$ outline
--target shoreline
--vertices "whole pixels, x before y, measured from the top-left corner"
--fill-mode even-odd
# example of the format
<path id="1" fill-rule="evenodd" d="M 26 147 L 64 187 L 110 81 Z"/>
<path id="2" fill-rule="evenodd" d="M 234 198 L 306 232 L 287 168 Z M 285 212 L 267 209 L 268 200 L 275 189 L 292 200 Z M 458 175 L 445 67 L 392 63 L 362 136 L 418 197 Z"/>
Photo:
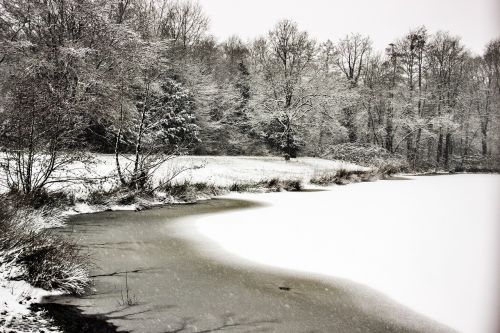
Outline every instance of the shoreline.
<path id="1" fill-rule="evenodd" d="M 375 330 L 383 329 L 388 332 L 450 332 L 438 324 L 432 326 L 427 318 L 423 318 L 377 292 L 344 280 L 335 278 L 325 281 L 317 276 L 305 274 L 296 275 L 267 269 L 258 266 L 248 267 L 229 265 L 202 254 L 196 249 L 196 245 L 175 232 L 174 224 L 183 222 L 179 220 L 192 216 L 194 206 L 195 214 L 202 214 L 254 207 L 252 203 L 220 198 L 192 205 L 187 211 L 183 206 L 147 210 L 139 213 L 119 212 L 106 212 L 93 215 L 83 215 L 75 217 L 77 221 L 72 231 L 85 230 L 85 218 L 99 217 L 99 227 L 104 231 L 109 224 L 118 223 L 120 227 L 115 233 L 121 233 L 121 228 L 133 228 L 136 223 L 148 224 L 151 228 L 158 228 L 157 223 L 167 226 L 168 232 L 164 232 L 162 243 L 167 243 L 169 256 L 161 261 L 162 270 L 167 270 L 177 278 L 171 280 L 168 276 L 170 283 L 162 284 L 166 290 L 159 291 L 167 298 L 175 297 L 180 304 L 162 313 L 162 317 L 172 316 L 170 324 L 175 325 L 179 318 L 190 317 L 194 312 L 206 313 L 207 308 L 217 311 L 227 307 L 238 311 L 232 318 L 244 326 L 273 327 L 281 331 L 302 331 L 312 327 L 322 331 L 330 331 L 336 327 L 343 327 L 345 332 L 355 332 L 361 328 Z M 104 302 L 98 294 L 82 299 L 59 298 L 58 302 L 85 305 L 88 315 L 94 312 L 111 314 L 110 321 L 126 331 L 131 324 L 130 312 L 155 311 L 148 308 L 145 296 L 138 295 L 139 304 L 130 308 L 116 309 L 116 302 Z M 119 284 L 124 274 L 112 275 L 103 273 L 97 280 L 97 288 L 106 295 L 116 289 L 112 284 Z M 197 324 L 212 326 L 223 323 L 224 310 L 218 319 Z M 129 275 L 129 279 L 145 280 L 149 273 L 145 271 Z M 118 249 L 111 243 L 106 246 L 109 255 L 126 251 Z M 224 295 L 226 289 L 230 289 L 229 294 L 239 295 L 238 300 Z M 173 214 L 173 220 L 164 217 L 159 219 L 159 213 Z M 240 313 L 253 314 L 252 318 L 239 318 Z M 308 307 L 316 308 L 314 317 L 310 316 Z M 193 287 L 199 301 L 191 299 Z M 113 241 L 121 244 L 126 239 L 118 238 Z M 146 222 L 139 222 L 146 217 L 151 219 Z M 154 327 L 146 331 L 159 332 Z M 125 217 L 129 222 L 118 222 Z M 95 229 L 97 221 L 90 223 Z M 352 322 L 352 316 L 357 318 L 357 322 Z M 209 300 L 209 304 L 197 304 Z M 274 311 L 274 316 L 265 316 Z M 131 263 L 123 260 L 122 265 Z M 275 307 L 266 308 L 268 303 Z M 187 284 L 178 281 L 189 280 Z M 415 318 L 422 318 L 415 323 Z M 122 266 L 115 263 L 117 268 Z M 147 286 L 148 290 L 154 286 Z M 272 310 L 277 306 L 279 310 Z"/>
<path id="2" fill-rule="evenodd" d="M 220 194 L 214 196 L 197 198 L 195 202 L 179 202 L 173 203 L 153 202 L 141 208 L 148 210 L 155 209 L 161 209 L 170 207 L 190 205 L 196 205 L 208 201 L 217 200 L 232 192 L 228 192 Z M 102 212 L 112 212 L 125 211 L 123 212 L 138 211 L 136 207 L 121 207 L 117 206 L 113 210 L 112 207 L 95 206 L 93 207 L 89 206 L 90 211 L 76 212 L 74 211 L 69 214 L 69 210 L 66 210 L 66 215 L 70 217 L 72 216 L 87 215 L 98 214 Z M 308 186 L 297 192 L 302 192 L 322 190 L 326 186 L 322 186 L 307 184 Z M 431 176 L 428 174 L 404 174 L 396 176 L 386 179 L 389 180 L 393 180 L 404 179 L 405 176 Z M 436 175 L 454 175 L 449 173 L 444 174 L 433 174 Z M 360 180 L 355 180 L 352 182 L 357 182 Z M 101 319 L 98 316 L 96 319 L 97 320 Z M 374 180 L 371 181 L 380 180 L 378 179 Z"/>

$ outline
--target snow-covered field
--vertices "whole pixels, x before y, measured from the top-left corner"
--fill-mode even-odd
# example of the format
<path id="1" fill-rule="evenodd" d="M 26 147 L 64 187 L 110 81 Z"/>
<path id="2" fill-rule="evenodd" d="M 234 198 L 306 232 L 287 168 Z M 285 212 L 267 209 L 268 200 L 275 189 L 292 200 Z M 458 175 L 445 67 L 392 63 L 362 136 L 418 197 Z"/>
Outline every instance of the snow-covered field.
<path id="1" fill-rule="evenodd" d="M 303 157 L 286 161 L 281 157 L 224 156 L 181 156 L 170 160 L 163 164 L 154 175 L 154 182 L 170 178 L 177 173 L 182 172 L 175 178 L 176 182 L 190 181 L 195 182 L 204 182 L 218 186 L 227 186 L 239 182 L 251 182 L 278 177 L 282 179 L 302 179 L 307 183 L 316 172 L 336 170 L 340 168 L 353 169 L 366 169 L 360 166 L 340 161 L 335 161 L 318 158 Z M 115 163 L 113 155 L 96 155 L 95 164 L 90 168 L 99 176 L 115 175 Z M 125 157 L 122 163 L 126 165 Z"/>
<path id="2" fill-rule="evenodd" d="M 166 175 L 170 174 L 172 169 L 178 168 L 184 166 L 205 166 L 201 169 L 189 170 L 181 174 L 177 181 L 188 180 L 194 182 L 207 182 L 219 186 L 226 186 L 235 183 L 253 182 L 265 179 L 277 178 L 284 179 L 300 179 L 307 183 L 316 172 L 337 170 L 341 168 L 350 169 L 366 169 L 355 165 L 340 161 L 335 161 L 318 158 L 302 157 L 286 161 L 281 157 L 238 157 L 216 156 L 185 156 L 174 160 L 172 162 L 165 165 L 159 170 L 161 175 Z"/>
<path id="3" fill-rule="evenodd" d="M 155 171 L 152 179 L 155 186 L 161 181 L 166 181 L 176 175 L 173 181 L 179 183 L 186 181 L 194 183 L 201 182 L 216 186 L 227 186 L 237 183 L 257 182 L 274 178 L 300 180 L 307 184 L 313 175 L 326 171 L 333 171 L 342 168 L 350 170 L 362 170 L 366 168 L 349 163 L 318 158 L 303 157 L 286 161 L 281 157 L 224 156 L 180 156 L 167 161 Z M 109 189 L 118 184 L 114 155 L 95 154 L 92 164 L 74 163 L 67 174 L 58 173 L 60 177 L 95 179 L 94 184 L 84 185 L 80 182 L 59 182 L 52 185 L 51 190 L 61 190 L 71 193 L 78 199 L 84 200 L 90 189 L 96 188 Z M 131 166 L 130 157 L 122 156 L 121 161 L 122 167 Z M 6 190 L 6 188 L 0 188 L 0 192 Z"/>
<path id="4" fill-rule="evenodd" d="M 462 332 L 473 333 L 496 333 L 499 288 L 500 200 L 500 175 L 454 175 L 447 176 L 407 177 L 411 180 L 393 180 L 333 187 L 328 191 L 308 193 L 233 194 L 229 196 L 268 204 L 260 208 L 199 217 L 179 224 L 199 242 L 200 248 L 226 261 L 228 251 L 234 255 L 230 260 L 249 261 L 273 267 L 348 279 L 382 292 L 398 302 L 420 313 Z M 188 231 L 194 227 L 198 232 Z"/>

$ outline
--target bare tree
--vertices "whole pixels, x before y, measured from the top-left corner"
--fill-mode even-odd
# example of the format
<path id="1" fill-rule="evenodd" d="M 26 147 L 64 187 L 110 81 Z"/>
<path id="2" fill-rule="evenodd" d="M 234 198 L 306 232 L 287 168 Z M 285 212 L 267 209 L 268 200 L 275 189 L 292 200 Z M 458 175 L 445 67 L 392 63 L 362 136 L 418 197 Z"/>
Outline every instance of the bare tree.
<path id="1" fill-rule="evenodd" d="M 295 156 L 299 144 L 300 124 L 312 107 L 312 98 L 316 92 L 311 91 L 311 83 L 316 77 L 313 71 L 314 66 L 313 59 L 316 44 L 311 40 L 306 32 L 299 31 L 296 23 L 289 20 L 284 20 L 279 22 L 273 30 L 269 32 L 268 38 L 258 40 L 254 43 L 253 54 L 256 71 L 260 75 L 262 103 L 267 113 L 271 118 L 269 125 L 267 137 L 271 144 L 281 149 L 287 158 Z"/>
<path id="2" fill-rule="evenodd" d="M 7 74 L 0 84 L 0 94 L 4 104 L 0 108 L 0 145 L 4 153 L 1 166 L 4 172 L 6 185 L 11 189 L 27 194 L 35 193 L 50 184 L 80 180 L 82 175 L 76 172 L 77 164 L 85 159 L 78 140 L 89 120 L 94 117 L 94 113 L 102 100 L 98 92 L 98 73 L 94 55 L 98 52 L 99 44 L 95 42 L 108 32 L 106 22 L 96 15 L 98 2 L 89 2 L 54 0 L 38 3 L 22 0 L 1 2 L 2 44 L 9 44 L 4 57 Z"/>
<path id="3" fill-rule="evenodd" d="M 163 38 L 172 39 L 176 45 L 180 46 L 184 50 L 200 42 L 206 33 L 209 25 L 209 19 L 204 13 L 202 8 L 197 2 L 173 0 L 174 1 L 165 1 L 160 10 L 162 11 L 159 29 L 159 35 Z"/>
<path id="4" fill-rule="evenodd" d="M 484 55 L 484 59 L 488 67 L 488 69 L 493 75 L 496 86 L 499 94 L 500 94 L 500 38 L 497 38 L 489 43 L 486 48 L 486 51 Z"/>
<path id="5" fill-rule="evenodd" d="M 444 161 L 444 165 L 447 169 L 449 165 L 449 158 L 453 151 L 453 132 L 457 125 L 453 121 L 455 108 L 460 86 L 465 81 L 463 77 L 463 66 L 468 54 L 458 37 L 454 37 L 447 33 L 442 32 L 438 32 L 429 43 L 428 56 L 430 71 L 430 79 L 433 91 L 432 106 L 437 117 L 436 120 L 438 143 L 437 141 L 436 161 L 439 166 Z"/>
<path id="6" fill-rule="evenodd" d="M 371 49 L 371 42 L 368 37 L 364 37 L 359 34 L 353 34 L 347 36 L 339 41 L 337 45 L 337 55 L 336 64 L 350 83 L 351 87 L 354 88 L 358 86 L 358 82 L 368 59 Z M 349 141 L 354 143 L 357 139 L 356 124 L 356 107 L 353 106 L 344 108 L 343 115 L 342 124 L 347 128 L 348 132 Z"/>
<path id="7" fill-rule="evenodd" d="M 338 42 L 337 47 L 337 58 L 336 63 L 343 73 L 353 86 L 357 86 L 363 67 L 368 59 L 369 54 L 371 50 L 371 41 L 368 37 L 364 37 L 359 34 L 353 34 L 345 37 Z"/>

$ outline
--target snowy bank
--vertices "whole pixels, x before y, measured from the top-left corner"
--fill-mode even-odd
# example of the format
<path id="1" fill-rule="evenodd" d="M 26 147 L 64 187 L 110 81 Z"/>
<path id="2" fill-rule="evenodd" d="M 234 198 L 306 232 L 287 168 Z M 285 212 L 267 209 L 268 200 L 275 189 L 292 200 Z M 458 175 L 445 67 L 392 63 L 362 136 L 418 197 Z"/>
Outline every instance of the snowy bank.
<path id="1" fill-rule="evenodd" d="M 57 295 L 61 293 L 57 292 L 50 292 L 39 288 L 35 288 L 23 281 L 10 281 L 5 278 L 6 272 L 0 271 L 0 333 L 23 332 L 58 332 L 59 330 L 43 312 L 39 311 L 32 311 L 29 307 L 33 304 L 39 303 L 43 297 L 51 295 Z"/>
<path id="2" fill-rule="evenodd" d="M 177 174 L 170 183 L 175 184 L 203 184 L 216 190 L 216 195 L 230 191 L 232 186 L 236 188 L 240 185 L 244 187 L 273 179 L 288 181 L 296 180 L 308 185 L 314 176 L 327 172 L 334 172 L 340 169 L 358 171 L 365 171 L 370 169 L 349 163 L 318 158 L 303 157 L 286 161 L 280 157 L 221 156 L 181 156 L 168 161 L 159 168 L 153 176 L 152 182 L 154 187 L 162 181 L 170 179 Z M 107 192 L 116 187 L 115 163 L 113 155 L 95 155 L 95 162 L 91 167 L 92 173 L 86 174 L 87 177 L 103 178 L 102 182 L 95 186 L 72 184 L 59 184 L 54 190 L 60 189 L 74 196 L 76 200 L 76 204 L 69 208 L 66 214 L 92 213 L 107 210 L 140 210 L 147 207 L 210 199 L 214 194 L 201 191 L 191 200 L 180 200 L 158 190 L 155 198 L 141 198 L 140 202 L 126 203 L 117 203 L 118 200 L 106 200 L 111 202 L 93 204 L 89 198 L 93 190 Z M 76 169 L 87 170 L 82 166 L 75 166 Z"/>
<path id="3" fill-rule="evenodd" d="M 43 312 L 32 310 L 30 306 L 39 302 L 46 296 L 67 293 L 82 293 L 90 285 L 90 278 L 88 272 L 89 263 L 86 256 L 74 242 L 52 232 L 49 228 L 61 227 L 64 221 L 59 211 L 45 207 L 34 209 L 21 206 L 10 206 L 10 202 L 0 201 L 0 332 L 35 332 L 53 331 L 58 330 Z"/>
<path id="4" fill-rule="evenodd" d="M 201 182 L 217 186 L 228 186 L 238 182 L 255 182 L 265 179 L 275 178 L 286 179 L 299 179 L 307 183 L 317 172 L 337 170 L 341 168 L 351 170 L 366 170 L 367 168 L 344 162 L 318 158 L 302 157 L 286 161 L 281 157 L 233 156 L 179 156 L 165 162 L 153 175 L 153 185 L 157 185 L 161 181 L 171 178 L 176 175 L 174 182 L 181 183 L 187 181 L 194 183 Z M 94 186 L 107 190 L 117 184 L 116 167 L 113 155 L 96 154 L 92 165 L 85 165 L 81 163 L 75 163 L 69 172 L 72 178 L 102 179 Z M 64 191 L 75 195 L 76 199 L 85 197 L 88 193 L 88 188 L 76 183 L 61 183 L 53 184 L 51 189 Z M 127 165 L 127 156 L 121 156 L 122 164 Z M 69 175 L 59 174 L 62 178 Z"/>

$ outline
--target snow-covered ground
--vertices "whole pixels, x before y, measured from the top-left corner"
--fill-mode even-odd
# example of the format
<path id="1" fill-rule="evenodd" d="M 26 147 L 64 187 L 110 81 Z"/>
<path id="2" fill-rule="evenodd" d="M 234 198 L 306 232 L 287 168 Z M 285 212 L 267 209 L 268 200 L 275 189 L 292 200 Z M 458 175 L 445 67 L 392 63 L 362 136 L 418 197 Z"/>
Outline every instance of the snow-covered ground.
<path id="1" fill-rule="evenodd" d="M 204 165 L 204 167 L 199 169 L 190 170 L 180 175 L 178 181 L 188 180 L 194 182 L 207 182 L 219 186 L 226 186 L 236 183 L 253 182 L 272 178 L 289 179 L 299 179 L 309 183 L 310 178 L 317 172 L 337 170 L 341 168 L 352 170 L 353 169 L 367 169 L 356 165 L 340 161 L 335 161 L 318 158 L 303 157 L 286 161 L 281 157 L 238 157 L 216 156 L 183 156 L 165 165 L 159 170 L 161 175 L 169 174 L 172 169 L 179 168 L 179 166 L 199 166 Z"/>
<path id="2" fill-rule="evenodd" d="M 226 261 L 228 251 L 234 255 L 231 260 L 247 260 L 276 268 L 315 273 L 325 276 L 345 278 L 377 290 L 416 311 L 462 332 L 473 333 L 496 333 L 499 285 L 500 208 L 500 175 L 454 175 L 445 176 L 409 177 L 410 180 L 392 180 L 332 187 L 329 191 L 306 193 L 233 194 L 229 196 L 268 204 L 259 208 L 198 217 L 179 224 L 202 244 L 202 248 Z"/>
<path id="3" fill-rule="evenodd" d="M 163 180 L 169 179 L 174 175 L 179 174 L 175 178 L 175 182 L 189 181 L 194 183 L 203 182 L 217 186 L 227 186 L 235 183 L 254 182 L 277 177 L 281 179 L 300 179 L 307 183 L 316 172 L 331 171 L 342 168 L 349 169 L 367 169 L 350 163 L 317 158 L 303 157 L 286 161 L 281 157 L 226 156 L 180 156 L 165 162 L 155 173 L 153 179 L 154 183 Z M 87 176 L 102 177 L 116 174 L 114 155 L 96 155 L 94 163 L 88 168 L 93 172 Z M 127 166 L 127 161 L 123 156 L 121 164 Z M 79 169 L 84 170 L 83 166 L 74 166 Z"/>
<path id="4" fill-rule="evenodd" d="M 4 253 L 0 252 L 0 333 L 9 332 L 54 332 L 59 330 L 50 321 L 46 319 L 42 312 L 37 312 L 30 309 L 30 306 L 35 303 L 39 303 L 43 297 L 50 295 L 59 295 L 63 292 L 53 290 L 49 291 L 34 287 L 24 281 L 18 279 L 21 272 L 19 267 L 13 265 L 9 262 L 4 262 L 3 257 Z M 44 209 L 37 210 L 18 210 L 16 220 L 24 223 L 23 229 L 36 231 L 42 229 L 62 226 L 64 222 L 61 217 L 52 217 L 48 219 L 43 216 L 47 213 Z"/>
<path id="5" fill-rule="evenodd" d="M 5 270 L 0 267 L 0 333 L 23 332 L 57 332 L 60 330 L 44 316 L 42 312 L 35 312 L 30 309 L 31 304 L 40 302 L 44 296 L 61 294 L 55 291 L 50 292 L 39 288 L 35 288 L 24 281 L 9 281 L 6 277 L 10 274 L 9 270 Z"/>
<path id="6" fill-rule="evenodd" d="M 203 182 L 217 186 L 227 186 L 235 183 L 254 182 L 277 177 L 281 179 L 300 179 L 307 183 L 316 172 L 331 171 L 341 168 L 352 170 L 367 169 L 350 163 L 317 158 L 303 157 L 286 161 L 281 157 L 226 156 L 180 156 L 167 161 L 154 173 L 153 181 L 156 185 L 159 181 L 171 179 L 173 175 L 179 174 L 173 182 L 189 181 L 194 182 Z M 92 164 L 75 163 L 68 174 L 60 174 L 60 176 L 79 177 L 84 177 L 96 179 L 103 179 L 102 183 L 96 182 L 104 188 L 108 188 L 117 182 L 114 155 L 95 154 Z M 82 186 L 74 183 L 56 183 L 52 188 L 73 192 L 77 197 L 85 192 Z M 122 167 L 130 166 L 131 163 L 127 156 L 121 156 Z"/>

